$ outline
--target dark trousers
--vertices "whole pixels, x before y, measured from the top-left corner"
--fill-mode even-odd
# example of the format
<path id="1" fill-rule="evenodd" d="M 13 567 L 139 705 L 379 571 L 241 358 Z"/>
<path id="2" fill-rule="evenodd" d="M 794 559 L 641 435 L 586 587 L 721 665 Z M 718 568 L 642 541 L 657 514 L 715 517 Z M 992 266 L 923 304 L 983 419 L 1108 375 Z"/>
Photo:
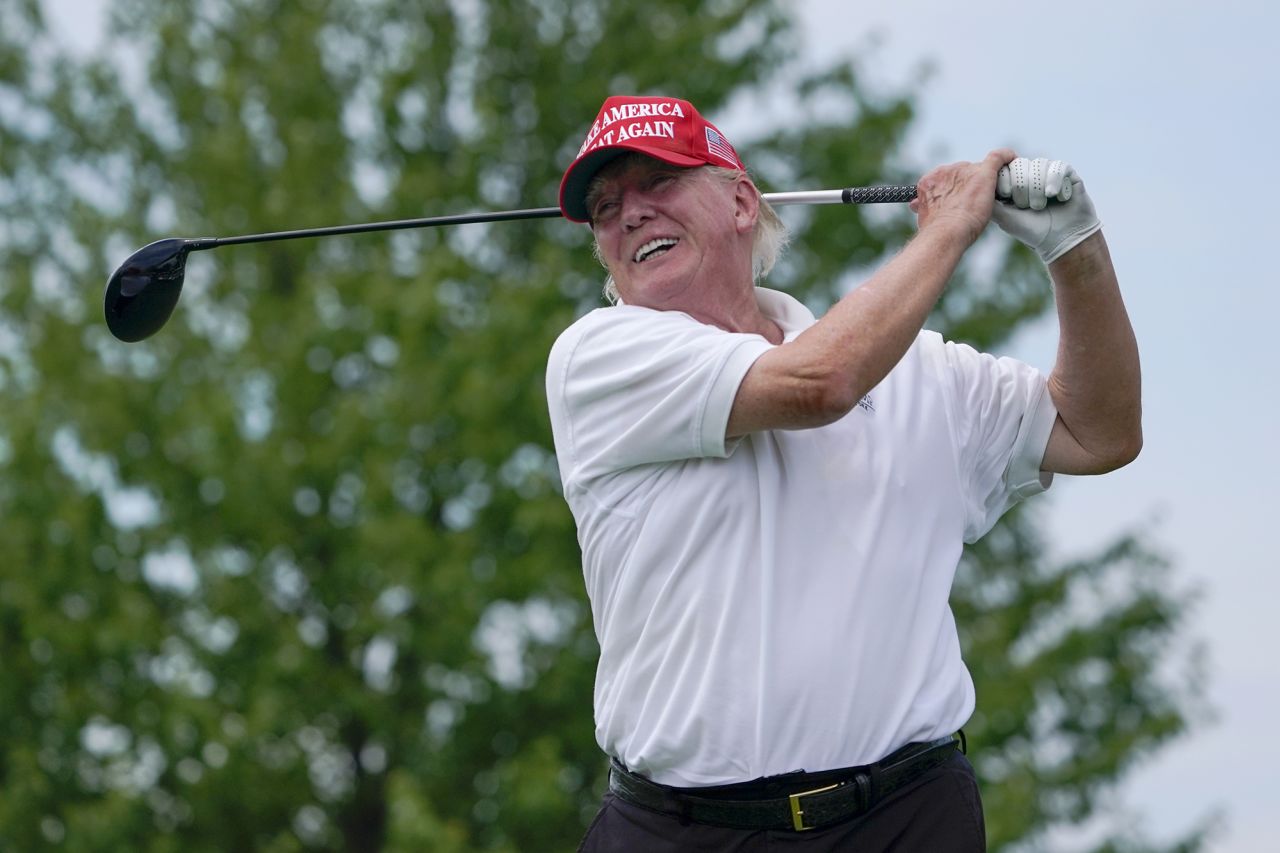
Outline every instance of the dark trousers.
<path id="1" fill-rule="evenodd" d="M 601 807 L 579 848 L 580 853 L 690 853 L 694 851 L 734 851 L 738 853 L 763 853 L 769 851 L 845 851 L 849 853 L 879 853 L 883 851 L 943 853 L 979 853 L 986 850 L 985 828 L 980 797 L 973 768 L 963 754 L 956 752 L 947 762 L 927 772 L 876 804 L 871 811 L 843 822 L 810 831 L 744 830 L 681 822 L 680 818 L 639 807 L 606 793 Z"/>

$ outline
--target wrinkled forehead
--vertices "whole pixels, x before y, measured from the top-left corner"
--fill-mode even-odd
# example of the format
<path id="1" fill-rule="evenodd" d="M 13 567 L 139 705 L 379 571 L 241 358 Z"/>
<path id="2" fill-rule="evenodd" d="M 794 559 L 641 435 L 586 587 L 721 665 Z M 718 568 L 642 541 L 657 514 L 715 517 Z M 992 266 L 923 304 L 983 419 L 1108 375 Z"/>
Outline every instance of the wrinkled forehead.
<path id="1" fill-rule="evenodd" d="M 659 172 L 669 172 L 686 173 L 702 167 L 685 167 L 675 166 L 653 157 L 637 152 L 626 152 L 602 167 L 592 178 L 588 186 L 588 197 L 593 190 L 597 190 L 611 184 Z"/>
<path id="2" fill-rule="evenodd" d="M 627 152 L 614 159 L 598 170 L 588 184 L 585 198 L 588 209 L 593 206 L 593 202 L 610 189 L 631 181 L 641 180 L 646 176 L 659 172 L 671 172 L 685 174 L 696 172 L 706 167 L 686 167 L 676 166 L 655 158 L 636 152 Z"/>

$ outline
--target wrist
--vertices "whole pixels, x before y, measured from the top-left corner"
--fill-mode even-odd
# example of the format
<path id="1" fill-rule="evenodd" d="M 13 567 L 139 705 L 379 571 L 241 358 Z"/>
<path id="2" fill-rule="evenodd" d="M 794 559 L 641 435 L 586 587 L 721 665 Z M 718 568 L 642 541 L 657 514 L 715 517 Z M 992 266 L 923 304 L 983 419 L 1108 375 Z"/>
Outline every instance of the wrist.
<path id="1" fill-rule="evenodd" d="M 948 212 L 933 215 L 927 222 L 922 223 L 917 234 L 917 239 L 923 238 L 931 243 L 934 248 L 951 249 L 961 256 L 977 240 L 985 227 L 985 222 L 979 221 L 977 217 L 960 212 Z"/>
<path id="2" fill-rule="evenodd" d="M 1095 272 L 1111 269 L 1112 263 L 1107 245 L 1100 229 L 1094 231 L 1078 243 L 1046 264 L 1054 282 L 1077 280 L 1090 277 Z"/>

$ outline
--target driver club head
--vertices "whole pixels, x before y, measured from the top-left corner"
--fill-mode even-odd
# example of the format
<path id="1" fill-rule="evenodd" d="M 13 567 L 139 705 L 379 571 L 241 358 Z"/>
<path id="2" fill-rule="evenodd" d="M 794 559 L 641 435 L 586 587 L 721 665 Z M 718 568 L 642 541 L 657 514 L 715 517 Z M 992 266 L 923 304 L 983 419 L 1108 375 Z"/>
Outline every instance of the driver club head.
<path id="1" fill-rule="evenodd" d="M 104 303 L 105 319 L 111 333 L 121 341 L 136 342 L 153 335 L 168 321 L 180 296 L 185 274 L 185 263 L 189 253 L 200 241 L 177 238 L 167 238 L 152 243 L 136 251 L 113 273 L 107 284 Z"/>

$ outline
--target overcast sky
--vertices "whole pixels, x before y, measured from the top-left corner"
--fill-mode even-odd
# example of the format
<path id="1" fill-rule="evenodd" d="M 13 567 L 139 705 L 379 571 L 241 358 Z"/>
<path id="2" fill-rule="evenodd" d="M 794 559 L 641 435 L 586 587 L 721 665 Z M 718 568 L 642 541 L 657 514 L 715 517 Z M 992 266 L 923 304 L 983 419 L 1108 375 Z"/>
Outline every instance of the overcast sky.
<path id="1" fill-rule="evenodd" d="M 1059 478 L 1046 499 L 1056 551 L 1078 553 L 1136 524 L 1156 519 L 1155 538 L 1176 562 L 1178 581 L 1202 586 L 1206 597 L 1193 618 L 1194 630 L 1208 642 L 1211 678 L 1205 689 L 1219 717 L 1142 768 L 1124 788 L 1124 800 L 1155 837 L 1165 838 L 1217 807 L 1227 821 L 1209 849 L 1217 853 L 1248 853 L 1276 849 L 1274 820 L 1280 800 L 1280 740 L 1275 738 L 1278 680 L 1276 624 L 1280 585 L 1275 549 L 1263 540 L 1277 529 L 1272 482 L 1280 466 L 1275 346 L 1280 299 L 1267 247 L 1280 241 L 1280 219 L 1270 192 L 1280 99 L 1280 64 L 1276 60 L 1277 6 L 1236 0 L 1222 2 L 1079 0 L 1069 4 L 982 0 L 974 2 L 803 0 L 809 48 L 818 56 L 869 55 L 871 79 L 901 85 L 925 58 L 936 64 L 936 74 L 925 84 L 913 146 L 917 161 L 977 159 L 994 147 L 1010 144 L 1022 154 L 1066 159 L 1078 168 L 1100 213 L 1143 353 L 1145 449 L 1134 465 L 1102 478 Z M 1052 364 L 1057 327 L 1050 321 L 1019 337 L 1016 354 L 1046 369 Z M 870 34 L 881 36 L 878 51 L 865 48 Z"/>
<path id="2" fill-rule="evenodd" d="M 1179 583 L 1200 585 L 1206 593 L 1192 626 L 1209 643 L 1211 680 L 1204 688 L 1219 717 L 1142 768 L 1123 788 L 1123 802 L 1155 837 L 1167 838 L 1217 808 L 1227 821 L 1210 848 L 1215 853 L 1251 853 L 1274 848 L 1274 815 L 1280 783 L 1280 739 L 1271 736 L 1277 714 L 1276 609 L 1280 587 L 1274 550 L 1263 543 L 1279 501 L 1269 494 L 1278 461 L 1275 438 L 1280 432 L 1273 350 L 1280 299 L 1266 247 L 1280 241 L 1280 217 L 1267 189 L 1273 175 L 1280 71 L 1276 58 L 1277 8 L 1260 1 L 1076 0 L 1071 5 L 991 0 L 958 5 L 940 0 L 800 0 L 810 53 L 817 59 L 861 55 L 870 81 L 901 87 L 925 59 L 937 72 L 924 87 L 911 153 L 917 163 L 979 158 L 994 146 L 1013 145 L 1021 154 L 1066 159 L 1078 168 L 1099 210 L 1142 349 L 1146 445 L 1138 462 L 1104 478 L 1060 478 L 1046 499 L 1054 549 L 1063 554 L 1081 553 L 1140 523 L 1155 521 L 1156 538 L 1175 561 Z M 68 41 L 92 44 L 96 2 L 48 0 Z M 1056 327 L 1048 321 L 1021 335 L 1013 353 L 1047 370 L 1052 364 Z"/>

